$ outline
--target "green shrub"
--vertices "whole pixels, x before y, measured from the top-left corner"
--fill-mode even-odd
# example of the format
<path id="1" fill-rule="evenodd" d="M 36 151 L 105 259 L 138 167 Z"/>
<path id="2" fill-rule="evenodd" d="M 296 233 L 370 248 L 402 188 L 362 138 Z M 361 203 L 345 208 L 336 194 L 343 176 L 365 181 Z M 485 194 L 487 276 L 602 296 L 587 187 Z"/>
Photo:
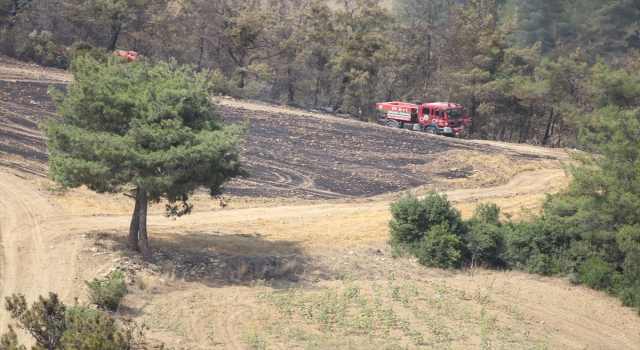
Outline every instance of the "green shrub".
<path id="1" fill-rule="evenodd" d="M 499 227 L 501 226 L 500 217 L 501 209 L 494 203 L 491 202 L 487 203 L 480 203 L 476 205 L 473 216 L 466 222 L 472 226 L 478 224 L 490 224 Z"/>
<path id="2" fill-rule="evenodd" d="M 91 44 L 83 41 L 77 41 L 71 46 L 71 50 L 67 52 L 70 61 L 72 61 L 79 57 L 88 56 L 98 61 L 105 62 L 107 61 L 107 55 L 103 52 L 98 49 L 94 48 Z"/>
<path id="3" fill-rule="evenodd" d="M 418 259 L 421 264 L 446 268 L 459 266 L 462 261 L 464 246 L 462 238 L 464 233 L 464 225 L 459 211 L 451 206 L 446 196 L 432 192 L 423 199 L 419 199 L 408 192 L 405 197 L 391 204 L 392 219 L 389 223 L 391 238 L 389 242 L 394 247 L 394 251 L 411 251 Z"/>
<path id="4" fill-rule="evenodd" d="M 213 70 L 203 69 L 200 73 L 201 76 L 212 84 L 213 88 L 212 92 L 215 94 L 220 94 L 229 95 L 231 90 L 229 81 L 219 69 Z"/>
<path id="5" fill-rule="evenodd" d="M 550 257 L 546 254 L 538 254 L 530 257 L 526 265 L 525 271 L 530 273 L 534 273 L 542 275 L 549 276 L 563 273 L 563 264 L 559 261 Z"/>
<path id="6" fill-rule="evenodd" d="M 616 279 L 619 275 L 619 272 L 615 270 L 615 268 L 613 264 L 605 262 L 600 257 L 594 257 L 579 266 L 579 273 L 580 281 L 594 289 L 612 291 L 615 287 Z"/>
<path id="7" fill-rule="evenodd" d="M 504 247 L 504 242 L 503 233 L 500 227 L 494 224 L 485 222 L 477 222 L 470 226 L 465 236 L 465 242 L 467 250 L 470 255 L 471 265 L 477 265 L 486 262 L 494 266 L 503 264 L 501 257 Z"/>
<path id="8" fill-rule="evenodd" d="M 462 233 L 462 223 L 460 211 L 452 207 L 447 199 L 446 195 L 439 195 L 434 192 L 432 192 L 421 200 L 409 193 L 398 201 L 391 203 L 391 213 L 393 218 L 389 223 L 391 239 L 391 243 L 397 243 L 420 244 L 422 239 L 432 227 L 446 223 L 448 226 L 448 231 L 459 237 Z"/>
<path id="9" fill-rule="evenodd" d="M 94 278 L 93 280 L 85 282 L 89 288 L 89 299 L 95 304 L 104 309 L 111 310 L 116 310 L 126 293 L 125 278 L 123 271 L 114 270 L 108 277 L 102 279 Z"/>
<path id="10" fill-rule="evenodd" d="M 26 346 L 18 344 L 17 334 L 14 329 L 12 325 L 8 325 L 8 332 L 3 334 L 0 338 L 0 350 L 26 350 Z"/>
<path id="11" fill-rule="evenodd" d="M 34 30 L 34 31 L 25 36 L 26 35 L 18 35 L 18 44 L 16 48 L 16 53 L 19 59 L 36 62 L 36 63 L 47 66 L 60 67 L 65 67 L 68 63 L 57 45 L 52 40 L 53 34 L 48 31 L 40 31 Z"/>
<path id="12" fill-rule="evenodd" d="M 443 268 L 447 268 L 456 267 L 460 265 L 462 254 L 461 250 L 462 244 L 460 239 L 446 222 L 432 226 L 426 234 L 422 238 L 419 245 L 414 248 L 413 252 L 416 256 L 421 264 L 428 266 L 433 266 Z"/>
<path id="13" fill-rule="evenodd" d="M 67 319 L 66 324 L 67 326 L 60 340 L 61 347 L 67 350 L 98 350 L 127 349 L 127 343 L 114 318 L 104 311 L 98 310 L 91 310 L 81 306 L 75 306 L 67 309 L 66 315 Z"/>
<path id="14" fill-rule="evenodd" d="M 30 335 L 35 338 L 36 344 L 32 349 L 42 349 L 53 350 L 57 349 L 70 350 L 145 350 L 149 348 L 144 340 L 146 328 L 144 324 L 140 326 L 129 318 L 121 318 L 118 325 L 114 317 L 101 310 L 90 310 L 83 306 L 77 306 L 68 308 L 60 301 L 56 293 L 49 293 L 49 298 L 41 297 L 28 308 L 24 295 L 14 295 L 5 298 L 6 303 L 5 308 L 10 314 L 11 318 L 17 321 L 20 328 L 27 330 Z M 8 325 L 9 331 L 0 337 L 0 350 L 26 350 L 25 346 L 19 344 L 17 335 L 12 326 Z"/>
<path id="15" fill-rule="evenodd" d="M 640 313 L 640 285 L 635 287 L 631 287 L 623 288 L 618 292 L 618 296 L 621 300 L 624 306 L 638 306 L 638 310 Z"/>

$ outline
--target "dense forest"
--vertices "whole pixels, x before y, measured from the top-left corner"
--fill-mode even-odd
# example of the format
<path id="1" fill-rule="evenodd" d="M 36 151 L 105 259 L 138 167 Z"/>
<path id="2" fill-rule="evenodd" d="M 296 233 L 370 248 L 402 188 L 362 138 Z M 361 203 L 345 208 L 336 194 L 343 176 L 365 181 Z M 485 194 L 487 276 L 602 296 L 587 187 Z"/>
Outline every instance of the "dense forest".
<path id="1" fill-rule="evenodd" d="M 475 117 L 464 137 L 537 144 L 549 147 L 580 147 L 578 131 L 600 108 L 609 107 L 632 111 L 640 94 L 638 66 L 640 59 L 636 51 L 640 45 L 640 0 L 396 0 L 382 4 L 375 0 L 54 0 L 0 0 L 0 53 L 45 65 L 65 67 L 69 59 L 59 49 L 82 41 L 106 53 L 116 49 L 133 50 L 154 61 L 175 59 L 180 63 L 192 64 L 214 82 L 218 93 L 333 111 L 353 112 L 362 107 L 363 119 L 370 118 L 375 101 L 394 100 L 451 101 L 472 107 Z"/>

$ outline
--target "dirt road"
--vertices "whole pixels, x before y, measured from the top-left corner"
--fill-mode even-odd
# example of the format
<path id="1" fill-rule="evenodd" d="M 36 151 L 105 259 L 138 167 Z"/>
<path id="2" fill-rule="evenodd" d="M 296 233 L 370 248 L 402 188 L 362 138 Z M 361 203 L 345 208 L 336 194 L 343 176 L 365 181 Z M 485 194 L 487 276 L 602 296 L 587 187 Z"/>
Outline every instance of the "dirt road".
<path id="1" fill-rule="evenodd" d="M 63 223 L 65 219 L 62 209 L 54 202 L 30 183 L 11 173 L 6 172 L 4 168 L 0 168 L 0 234 L 2 238 L 2 281 L 1 294 L 3 298 L 14 293 L 24 293 L 29 301 L 33 301 L 40 295 L 47 295 L 49 291 L 54 291 L 66 299 L 71 295 L 75 278 L 75 260 L 80 248 L 80 235 L 70 235 Z M 0 314 L 0 323 L 4 330 L 9 320 L 4 310 Z"/>

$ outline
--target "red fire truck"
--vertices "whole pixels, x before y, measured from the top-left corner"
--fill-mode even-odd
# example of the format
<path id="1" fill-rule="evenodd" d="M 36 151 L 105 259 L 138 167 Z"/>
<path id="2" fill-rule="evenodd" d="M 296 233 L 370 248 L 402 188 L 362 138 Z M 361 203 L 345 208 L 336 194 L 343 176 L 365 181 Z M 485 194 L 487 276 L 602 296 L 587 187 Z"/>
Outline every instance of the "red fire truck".
<path id="1" fill-rule="evenodd" d="M 462 131 L 465 125 L 469 124 L 471 120 L 471 112 L 469 108 L 465 108 L 456 103 L 443 102 L 423 103 L 419 100 L 412 103 L 402 102 L 388 102 L 376 103 L 376 107 L 375 116 L 378 123 L 385 125 L 399 128 L 403 128 L 435 134 L 454 135 Z"/>
<path id="2" fill-rule="evenodd" d="M 119 50 L 117 50 L 113 52 L 115 56 L 119 56 L 129 61 L 133 61 L 141 57 L 137 52 L 133 51 Z"/>

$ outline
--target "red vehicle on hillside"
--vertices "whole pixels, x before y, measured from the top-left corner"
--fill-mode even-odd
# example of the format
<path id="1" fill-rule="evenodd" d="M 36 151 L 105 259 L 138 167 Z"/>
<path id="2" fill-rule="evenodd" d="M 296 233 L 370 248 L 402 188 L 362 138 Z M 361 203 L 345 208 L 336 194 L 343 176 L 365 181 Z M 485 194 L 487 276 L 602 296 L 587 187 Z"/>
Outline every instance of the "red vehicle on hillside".
<path id="1" fill-rule="evenodd" d="M 128 60 L 129 61 L 133 61 L 141 57 L 137 52 L 133 51 L 120 50 L 116 50 L 113 55 L 121 57 Z"/>
<path id="2" fill-rule="evenodd" d="M 464 108 L 459 104 L 444 102 L 423 103 L 419 100 L 412 103 L 402 102 L 388 102 L 376 103 L 376 107 L 375 116 L 378 123 L 389 126 L 425 132 L 433 134 L 442 134 L 452 136 L 462 131 L 465 125 L 469 124 L 471 120 L 471 112 L 469 108 Z"/>

